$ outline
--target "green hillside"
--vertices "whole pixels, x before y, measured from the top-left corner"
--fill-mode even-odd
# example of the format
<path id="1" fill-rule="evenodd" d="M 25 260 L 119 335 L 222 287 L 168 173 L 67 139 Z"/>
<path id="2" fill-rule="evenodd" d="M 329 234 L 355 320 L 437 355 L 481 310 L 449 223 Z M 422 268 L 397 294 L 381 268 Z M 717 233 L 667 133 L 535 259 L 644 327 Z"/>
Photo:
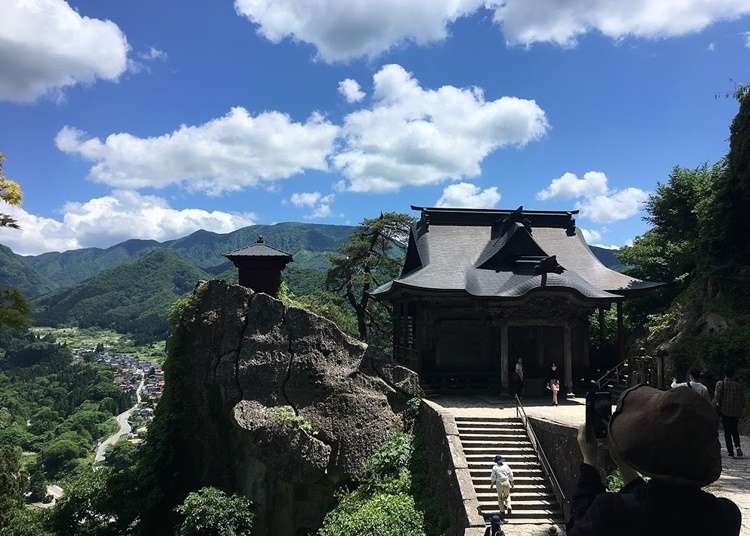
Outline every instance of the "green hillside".
<path id="1" fill-rule="evenodd" d="M 82 327 L 95 326 L 113 329 L 120 332 L 129 332 L 145 338 L 163 335 L 167 331 L 166 314 L 171 304 L 179 297 L 193 289 L 198 279 L 211 279 L 211 275 L 169 250 L 155 250 L 138 259 L 101 272 L 92 278 L 71 288 L 46 296 L 35 301 L 35 323 L 43 325 L 77 325 Z"/>
<path id="2" fill-rule="evenodd" d="M 17 255 L 5 246 L 0 245 L 0 286 L 10 286 L 22 289 L 27 296 L 35 296 L 46 293 L 57 287 L 53 282 L 30 266 L 24 261 L 24 257 Z"/>

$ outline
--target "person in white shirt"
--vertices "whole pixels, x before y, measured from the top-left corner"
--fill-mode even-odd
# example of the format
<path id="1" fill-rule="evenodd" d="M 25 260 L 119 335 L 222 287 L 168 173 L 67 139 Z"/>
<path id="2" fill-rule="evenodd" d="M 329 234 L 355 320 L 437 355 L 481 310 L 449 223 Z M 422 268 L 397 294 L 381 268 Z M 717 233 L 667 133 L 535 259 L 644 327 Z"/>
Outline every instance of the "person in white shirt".
<path id="1" fill-rule="evenodd" d="M 701 396 L 709 402 L 712 402 L 710 394 L 706 386 L 700 381 L 702 376 L 702 371 L 696 368 L 691 370 L 688 375 L 687 381 L 679 384 L 674 377 L 670 388 L 684 387 L 688 387 Z"/>
<path id="2" fill-rule="evenodd" d="M 504 462 L 502 456 L 498 455 L 495 458 L 495 465 L 493 466 L 490 478 L 490 489 L 495 487 L 497 491 L 499 509 L 502 514 L 511 514 L 512 508 L 510 495 L 513 487 L 513 473 L 508 464 Z"/>

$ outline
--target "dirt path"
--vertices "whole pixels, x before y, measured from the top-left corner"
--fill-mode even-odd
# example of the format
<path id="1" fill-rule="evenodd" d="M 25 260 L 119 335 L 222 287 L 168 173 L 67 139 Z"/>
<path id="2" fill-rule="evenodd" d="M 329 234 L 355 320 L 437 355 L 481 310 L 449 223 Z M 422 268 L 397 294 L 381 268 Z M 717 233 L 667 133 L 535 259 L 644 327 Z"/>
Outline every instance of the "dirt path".
<path id="1" fill-rule="evenodd" d="M 141 380 L 136 392 L 136 396 L 137 400 L 135 405 L 117 416 L 116 418 L 118 425 L 118 431 L 113 434 L 99 444 L 96 450 L 95 460 L 95 464 L 104 461 L 106 449 L 110 446 L 115 444 L 122 436 L 130 433 L 132 429 L 128 419 L 141 401 L 141 395 L 145 380 L 145 376 L 141 371 Z"/>

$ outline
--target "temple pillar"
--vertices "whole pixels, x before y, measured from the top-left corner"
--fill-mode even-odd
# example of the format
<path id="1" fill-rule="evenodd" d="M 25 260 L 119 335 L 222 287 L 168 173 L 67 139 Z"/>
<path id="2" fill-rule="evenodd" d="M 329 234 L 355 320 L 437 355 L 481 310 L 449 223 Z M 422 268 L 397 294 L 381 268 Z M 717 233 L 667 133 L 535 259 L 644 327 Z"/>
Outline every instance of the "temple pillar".
<path id="1" fill-rule="evenodd" d="M 544 369 L 544 326 L 539 326 L 534 329 L 536 329 L 536 353 L 537 365 L 541 371 Z"/>
<path id="2" fill-rule="evenodd" d="M 623 310 L 623 305 L 622 301 L 618 301 L 616 305 L 617 317 L 617 341 L 618 363 L 622 362 L 625 358 L 624 343 L 624 333 Z"/>
<path id="3" fill-rule="evenodd" d="M 563 339 L 564 361 L 564 383 L 568 396 L 572 396 L 573 394 L 572 354 L 572 332 L 570 324 L 566 323 L 563 327 Z"/>
<path id="4" fill-rule="evenodd" d="M 509 388 L 509 354 L 508 325 L 505 321 L 500 326 L 500 357 L 501 381 L 502 389 L 507 392 Z"/>

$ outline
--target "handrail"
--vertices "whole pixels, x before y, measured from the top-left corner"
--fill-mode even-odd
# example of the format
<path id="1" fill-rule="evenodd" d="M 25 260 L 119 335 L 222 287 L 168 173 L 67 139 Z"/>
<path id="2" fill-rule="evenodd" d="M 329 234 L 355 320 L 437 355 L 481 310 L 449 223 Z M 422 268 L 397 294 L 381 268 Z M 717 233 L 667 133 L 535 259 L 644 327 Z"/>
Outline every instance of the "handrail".
<path id="1" fill-rule="evenodd" d="M 543 470 L 550 482 L 555 496 L 562 509 L 564 521 L 567 522 L 570 516 L 570 503 L 558 481 L 554 472 L 532 427 L 529 422 L 522 404 L 517 394 L 514 395 L 516 402 L 516 416 L 520 418 L 525 429 L 528 437 L 542 466 Z"/>
<path id="2" fill-rule="evenodd" d="M 604 373 L 601 377 L 594 381 L 594 382 L 599 390 L 601 388 L 601 384 L 605 379 L 622 366 L 628 362 L 628 359 L 626 358 Z"/>

